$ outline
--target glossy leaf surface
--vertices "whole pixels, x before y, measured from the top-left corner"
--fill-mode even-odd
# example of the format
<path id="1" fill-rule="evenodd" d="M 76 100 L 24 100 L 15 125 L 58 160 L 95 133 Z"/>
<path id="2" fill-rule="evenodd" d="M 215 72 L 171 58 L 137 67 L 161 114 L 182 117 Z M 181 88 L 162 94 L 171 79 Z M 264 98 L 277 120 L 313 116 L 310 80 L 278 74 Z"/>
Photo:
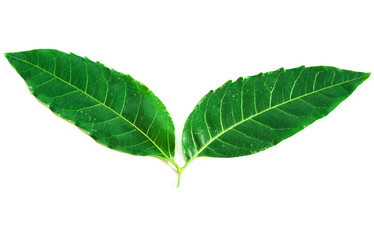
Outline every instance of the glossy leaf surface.
<path id="1" fill-rule="evenodd" d="M 143 84 L 133 79 L 130 75 L 126 75 L 109 68 L 98 62 L 93 62 L 89 59 L 51 49 L 41 49 L 24 52 L 7 53 L 6 58 L 27 83 L 31 92 L 42 102 L 46 104 L 53 112 L 66 119 L 85 131 L 98 142 L 110 148 L 136 155 L 145 155 L 161 157 L 173 162 L 175 146 L 174 126 L 170 116 L 162 102 Z"/>
<path id="2" fill-rule="evenodd" d="M 227 158 L 253 154 L 266 149 L 293 135 L 315 121 L 325 116 L 354 91 L 371 74 L 338 69 L 338 68 L 322 66 L 305 68 L 301 67 L 287 70 L 281 69 L 275 71 L 239 79 L 235 82 L 229 81 L 215 91 L 210 91 L 198 104 L 189 116 L 184 127 L 182 139 L 183 149 L 187 163 L 196 158 L 201 156 Z"/>

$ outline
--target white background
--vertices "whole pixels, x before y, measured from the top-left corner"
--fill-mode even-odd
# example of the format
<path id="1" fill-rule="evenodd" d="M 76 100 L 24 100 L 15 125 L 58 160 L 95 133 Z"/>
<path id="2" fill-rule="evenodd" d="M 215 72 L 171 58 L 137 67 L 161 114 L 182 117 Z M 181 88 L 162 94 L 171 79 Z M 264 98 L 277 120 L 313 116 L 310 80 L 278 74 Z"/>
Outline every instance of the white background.
<path id="1" fill-rule="evenodd" d="M 30 94 L 23 80 L 8 63 L 4 56 L 0 56 L 0 240 L 27 239 L 67 239 L 71 240 L 94 239 L 180 239 L 320 239 L 374 239 L 374 202 L 373 103 L 374 79 L 370 78 L 328 116 L 318 121 L 293 137 L 268 150 L 251 156 L 229 159 L 198 158 L 183 172 L 180 189 L 176 188 L 177 175 L 171 168 L 157 158 L 139 157 L 114 151 L 100 145 L 66 121 L 57 117 Z M 166 105 L 176 125 L 177 148 L 176 161 L 183 165 L 180 140 L 184 122 L 198 101 L 211 89 L 215 89 L 228 80 L 273 70 L 301 66 L 328 65 L 359 71 L 374 72 L 374 38 L 373 31 L 374 15 L 372 1 L 332 1 L 324 0 L 302 1 L 91 1 L 11 1 L 0 2 L 0 53 L 40 48 L 52 48 L 88 57 L 124 73 L 128 73 L 149 87 Z"/>

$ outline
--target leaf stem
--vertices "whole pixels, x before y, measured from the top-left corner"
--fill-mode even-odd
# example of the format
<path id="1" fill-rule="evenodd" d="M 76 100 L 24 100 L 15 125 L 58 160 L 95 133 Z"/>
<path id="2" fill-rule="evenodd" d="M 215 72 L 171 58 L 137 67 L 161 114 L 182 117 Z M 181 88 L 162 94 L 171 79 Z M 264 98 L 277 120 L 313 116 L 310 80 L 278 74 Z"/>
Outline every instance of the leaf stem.
<path id="1" fill-rule="evenodd" d="M 188 161 L 187 160 L 185 164 L 182 168 L 181 166 L 181 171 L 183 171 L 189 164 L 189 163 L 193 161 L 196 157 L 193 158 Z"/>
<path id="2" fill-rule="evenodd" d="M 169 158 L 167 158 L 168 161 L 173 164 L 173 166 L 177 169 L 178 173 L 180 171 L 180 167 L 179 166 L 173 159 Z"/>
<path id="3" fill-rule="evenodd" d="M 179 168 L 181 169 L 178 169 L 178 178 L 177 189 L 179 187 L 180 183 L 181 175 L 184 169 L 183 168 Z"/>
<path id="4" fill-rule="evenodd" d="M 178 171 L 178 179 L 177 188 L 179 187 L 180 183 L 180 181 L 181 175 L 184 170 L 193 159 L 189 160 L 191 161 L 186 162 L 184 166 L 177 169 Z"/>
<path id="5" fill-rule="evenodd" d="M 166 159 L 176 168 L 178 175 L 178 179 L 177 188 L 179 187 L 181 175 L 184 169 L 185 168 L 181 168 L 173 159 L 169 158 Z"/>

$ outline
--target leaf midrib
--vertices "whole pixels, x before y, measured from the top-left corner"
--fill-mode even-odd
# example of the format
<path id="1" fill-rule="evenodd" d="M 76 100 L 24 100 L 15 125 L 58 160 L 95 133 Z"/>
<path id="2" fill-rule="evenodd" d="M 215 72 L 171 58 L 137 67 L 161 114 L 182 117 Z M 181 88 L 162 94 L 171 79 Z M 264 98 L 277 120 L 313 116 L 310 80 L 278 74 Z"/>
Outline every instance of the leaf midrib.
<path id="1" fill-rule="evenodd" d="M 79 88 L 75 86 L 54 74 L 40 67 L 39 66 L 24 60 L 13 56 L 9 56 L 9 57 L 25 63 L 49 74 L 57 79 L 74 88 L 81 92 L 92 99 L 97 102 L 102 106 L 106 108 L 124 120 L 141 133 L 164 155 L 166 159 L 172 163 L 172 164 L 178 168 L 173 160 L 168 157 L 159 147 L 151 138 L 135 125 L 130 121 L 109 107 L 102 102 L 90 95 L 86 92 Z"/>
<path id="2" fill-rule="evenodd" d="M 336 84 L 323 88 L 317 90 L 297 97 L 288 100 L 280 104 L 275 105 L 262 111 L 255 114 L 247 118 L 242 120 L 228 128 L 224 130 L 218 134 L 210 140 L 195 154 L 188 160 L 186 164 L 183 168 L 184 168 L 192 161 L 196 158 L 197 158 L 200 153 L 208 146 L 214 141 L 222 135 L 229 131 L 235 127 L 245 122 L 250 120 L 255 117 L 273 109 L 275 109 L 280 106 L 293 101 L 312 94 L 334 87 L 347 83 L 358 80 L 358 79 L 365 78 L 368 74 L 369 73 L 365 73 L 363 76 L 349 80 L 349 81 L 342 82 L 338 84 Z"/>

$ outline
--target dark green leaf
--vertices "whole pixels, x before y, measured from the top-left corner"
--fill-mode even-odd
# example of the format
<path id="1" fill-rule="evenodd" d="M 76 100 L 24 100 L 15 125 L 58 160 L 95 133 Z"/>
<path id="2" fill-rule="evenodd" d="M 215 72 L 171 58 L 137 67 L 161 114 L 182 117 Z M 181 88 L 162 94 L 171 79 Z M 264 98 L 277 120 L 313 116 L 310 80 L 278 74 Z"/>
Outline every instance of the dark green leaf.
<path id="1" fill-rule="evenodd" d="M 197 157 L 234 157 L 252 154 L 266 149 L 293 135 L 315 121 L 325 116 L 354 91 L 363 81 L 369 77 L 370 73 L 355 72 L 326 66 L 310 67 L 306 68 L 302 67 L 286 70 L 282 68 L 275 71 L 239 79 L 235 82 L 229 81 L 215 91 L 210 91 L 198 104 L 189 116 L 184 127 L 182 139 L 182 144 L 187 164 Z"/>
<path id="2" fill-rule="evenodd" d="M 23 52 L 9 53 L 5 55 L 10 63 L 25 80 L 30 90 L 40 101 L 44 103 L 55 113 L 73 123 L 85 131 L 98 142 L 113 149 L 136 155 L 157 156 L 168 160 L 175 164 L 173 160 L 175 148 L 174 126 L 170 116 L 162 102 L 145 86 L 131 77 L 106 67 L 102 64 L 73 54 L 68 54 L 55 50 L 43 49 Z"/>

